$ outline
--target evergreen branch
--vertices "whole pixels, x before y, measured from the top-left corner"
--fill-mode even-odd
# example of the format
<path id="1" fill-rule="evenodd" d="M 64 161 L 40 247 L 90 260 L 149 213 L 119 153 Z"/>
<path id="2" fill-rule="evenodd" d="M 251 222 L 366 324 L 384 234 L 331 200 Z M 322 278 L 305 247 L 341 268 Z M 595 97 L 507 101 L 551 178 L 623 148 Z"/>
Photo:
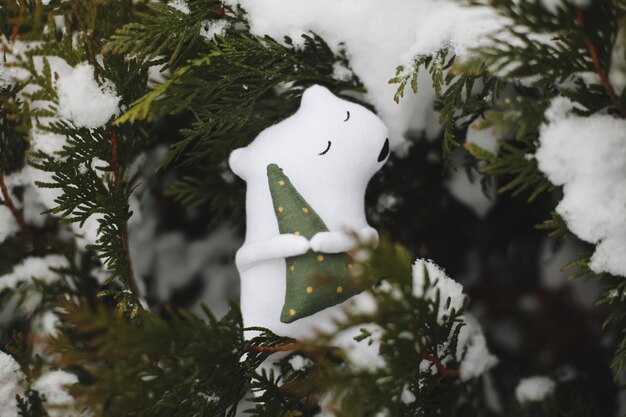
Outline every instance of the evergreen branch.
<path id="1" fill-rule="evenodd" d="M 601 64 L 599 55 L 596 46 L 586 33 L 585 26 L 585 18 L 583 9 L 579 6 L 575 6 L 576 20 L 583 34 L 587 49 L 592 60 L 595 71 L 600 79 L 605 92 L 610 99 L 614 107 L 618 110 L 621 117 L 626 119 L 626 108 L 623 107 L 606 73 Z"/>
<path id="2" fill-rule="evenodd" d="M 289 343 L 280 345 L 272 346 L 252 346 L 248 349 L 251 351 L 260 352 L 273 352 L 271 353 L 280 352 L 293 351 L 298 349 L 303 345 L 293 342 L 295 343 Z"/>
<path id="3" fill-rule="evenodd" d="M 10 211 L 23 232 L 28 232 L 29 229 L 25 222 L 23 214 L 18 210 L 13 202 L 8 189 L 5 183 L 4 174 L 0 171 L 0 189 L 3 197 L 3 201 Z"/>
<path id="4" fill-rule="evenodd" d="M 83 20 L 79 9 L 78 0 L 70 0 L 71 9 L 79 27 L 86 41 L 87 48 L 88 52 L 89 62 L 93 68 L 94 77 L 97 82 L 100 83 L 98 72 L 98 63 L 96 57 L 96 50 L 94 42 L 92 35 L 92 31 L 88 29 Z M 89 7 L 97 8 L 99 4 L 94 3 Z"/>
<path id="5" fill-rule="evenodd" d="M 133 271 L 128 240 L 128 232 L 127 221 L 122 224 L 121 233 L 122 246 L 124 254 L 124 258 L 128 271 L 128 277 L 129 285 L 134 295 L 138 297 L 141 295 Z M 117 152 L 118 154 L 118 148 L 116 128 L 112 125 L 111 130 L 111 165 L 114 178 L 115 187 L 118 188 L 121 186 L 121 176 Z"/>
<path id="6" fill-rule="evenodd" d="M 556 211 L 552 211 L 550 214 L 551 218 L 542 222 L 541 224 L 535 225 L 535 229 L 540 230 L 548 230 L 548 236 L 552 238 L 561 238 L 565 237 L 570 234 L 564 219 Z"/>
<path id="7" fill-rule="evenodd" d="M 435 365 L 439 374 L 439 383 L 446 377 L 460 378 L 461 374 L 459 369 L 450 369 L 445 367 L 439 359 L 435 356 L 431 354 L 426 350 L 422 349 L 420 353 L 421 358 L 427 360 Z"/>

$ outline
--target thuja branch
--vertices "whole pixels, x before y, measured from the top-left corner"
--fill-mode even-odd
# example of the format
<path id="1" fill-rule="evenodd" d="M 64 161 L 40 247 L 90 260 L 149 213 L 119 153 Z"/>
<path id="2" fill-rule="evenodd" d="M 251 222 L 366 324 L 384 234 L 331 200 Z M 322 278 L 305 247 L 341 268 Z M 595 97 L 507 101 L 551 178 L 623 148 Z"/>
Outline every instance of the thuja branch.
<path id="1" fill-rule="evenodd" d="M 89 62 L 92 66 L 95 80 L 100 83 L 98 75 L 98 66 L 96 58 L 95 47 L 94 41 L 91 35 L 91 31 L 87 28 L 81 16 L 79 6 L 76 0 L 72 0 L 70 2 L 72 11 L 80 30 L 85 38 L 88 51 L 88 56 Z M 97 7 L 96 3 L 89 7 Z"/>
<path id="2" fill-rule="evenodd" d="M 443 380 L 446 377 L 460 378 L 460 370 L 456 369 L 450 369 L 445 367 L 439 359 L 435 356 L 431 354 L 426 350 L 422 349 L 420 353 L 421 358 L 427 360 L 435 365 L 439 374 L 439 381 Z"/>
<path id="3" fill-rule="evenodd" d="M 124 260 L 127 267 L 128 281 L 128 285 L 135 296 L 139 296 L 139 289 L 134 274 L 131 261 L 129 245 L 127 221 L 125 221 L 121 227 L 121 237 L 124 254 Z M 115 127 L 111 127 L 111 165 L 114 183 L 115 187 L 118 188 L 122 185 L 120 169 L 118 159 L 118 139 Z"/>
<path id="4" fill-rule="evenodd" d="M 594 69 L 601 81 L 603 88 L 614 106 L 619 111 L 621 118 L 626 118 L 626 109 L 622 107 L 619 99 L 605 71 L 602 66 L 598 52 L 596 47 L 585 31 L 585 18 L 583 9 L 577 5 L 575 8 L 577 23 L 583 34 L 587 49 L 594 65 Z"/>
<path id="5" fill-rule="evenodd" d="M 4 202 L 4 203 L 8 208 L 22 230 L 22 231 L 26 232 L 28 231 L 28 227 L 25 222 L 23 215 L 16 207 L 12 199 L 8 189 L 5 182 L 4 175 L 0 172 L 0 188 Z"/>
<path id="6" fill-rule="evenodd" d="M 293 342 L 295 343 L 290 343 L 281 345 L 269 346 L 254 346 L 249 348 L 250 351 L 261 352 L 279 352 L 294 351 L 300 348 L 303 345 Z"/>

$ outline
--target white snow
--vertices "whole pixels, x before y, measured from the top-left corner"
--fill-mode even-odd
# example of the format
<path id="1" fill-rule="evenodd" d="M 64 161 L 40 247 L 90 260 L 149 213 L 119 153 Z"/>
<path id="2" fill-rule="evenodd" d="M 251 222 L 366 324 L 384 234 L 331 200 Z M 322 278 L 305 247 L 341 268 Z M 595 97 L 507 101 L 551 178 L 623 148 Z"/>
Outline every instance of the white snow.
<path id="1" fill-rule="evenodd" d="M 498 363 L 498 359 L 489 352 L 484 334 L 480 325 L 476 319 L 471 314 L 466 314 L 462 317 L 465 324 L 461 329 L 458 340 L 456 356 L 461 364 L 460 368 L 461 380 L 464 381 L 480 376 Z"/>
<path id="2" fill-rule="evenodd" d="M 525 379 L 521 379 L 515 390 L 516 400 L 521 403 L 537 401 L 543 400 L 554 392 L 556 385 L 552 379 L 544 376 L 533 376 Z"/>
<path id="3" fill-rule="evenodd" d="M 200 34 L 205 38 L 210 41 L 214 40 L 215 35 L 223 36 L 228 28 L 230 27 L 230 23 L 226 20 L 220 19 L 222 20 L 206 20 L 202 22 L 200 30 Z"/>
<path id="4" fill-rule="evenodd" d="M 105 80 L 102 85 L 98 85 L 94 77 L 93 68 L 90 64 L 83 63 L 74 67 L 71 73 L 60 77 L 58 81 L 59 115 L 73 122 L 77 127 L 97 128 L 107 123 L 112 116 L 120 114 L 119 104 L 120 98 L 116 93 L 114 85 L 109 81 Z"/>
<path id="5" fill-rule="evenodd" d="M 252 33 L 258 35 L 269 35 L 280 41 L 287 35 L 297 42 L 302 42 L 301 34 L 312 31 L 322 37 L 335 52 L 345 49 L 351 67 L 367 88 L 366 100 L 372 103 L 389 128 L 392 148 L 400 151 L 404 135 L 408 130 L 425 131 L 433 136 L 440 128 L 431 108 L 434 96 L 429 75 L 423 72 L 419 79 L 420 91 L 416 96 L 410 93 L 397 105 L 392 101 L 397 85 L 389 85 L 388 80 L 395 76 L 397 65 L 410 65 L 415 54 L 432 52 L 448 45 L 461 56 L 484 39 L 486 34 L 501 26 L 501 19 L 488 9 L 464 7 L 453 2 L 430 0 L 389 0 L 383 3 L 375 0 L 320 0 L 316 1 L 300 0 L 225 0 L 228 5 L 240 4 L 248 13 Z M 336 76 L 341 79 L 346 76 L 345 72 L 337 71 Z"/>
<path id="6" fill-rule="evenodd" d="M 69 266 L 67 259 L 60 255 L 48 255 L 44 257 L 31 257 L 27 258 L 15 266 L 11 272 L 0 277 L 0 291 L 8 288 L 10 289 L 14 288 L 21 283 L 36 278 L 47 283 L 53 282 L 59 278 L 58 274 L 49 268 L 60 268 Z"/>
<path id="7" fill-rule="evenodd" d="M 62 370 L 55 370 L 43 374 L 43 375 L 33 383 L 33 388 L 46 397 L 45 406 L 50 417 L 63 417 L 68 415 L 67 408 L 73 404 L 74 400 L 72 396 L 67 391 L 66 386 L 78 383 L 78 379 L 76 375 Z"/>
<path id="8" fill-rule="evenodd" d="M 11 356 L 0 350 L 0 416 L 5 417 L 17 417 L 19 412 L 15 397 L 19 394 L 23 394 L 24 388 L 20 385 L 26 380 L 19 365 L 12 356 Z"/>
<path id="9" fill-rule="evenodd" d="M 466 297 L 463 293 L 463 289 L 462 285 L 448 277 L 443 269 L 430 260 L 418 259 L 413 263 L 413 293 L 415 297 L 430 299 L 435 299 L 437 292 L 440 296 L 438 316 L 438 323 L 444 323 L 444 316 L 449 316 L 453 309 L 458 312 L 464 304 Z M 429 288 L 424 293 L 424 285 L 426 277 L 425 270 L 428 274 L 428 277 L 431 284 Z M 450 298 L 450 305 L 446 308 L 447 298 Z"/>
<path id="10" fill-rule="evenodd" d="M 465 301 L 466 297 L 460 284 L 447 276 L 444 270 L 430 260 L 418 259 L 413 266 L 413 294 L 417 297 L 423 297 L 429 299 L 434 299 L 438 290 L 440 294 L 440 302 L 438 314 L 438 323 L 443 323 L 443 317 L 449 315 L 452 309 L 459 311 Z M 460 364 L 461 379 L 464 381 L 478 377 L 498 363 L 497 358 L 489 352 L 481 326 L 471 314 L 466 313 L 459 318 L 465 323 L 459 334 L 457 348 L 455 355 Z M 432 286 L 424 294 L 425 268 Z M 446 309 L 446 300 L 449 296 L 451 304 Z M 430 362 L 422 364 L 428 367 Z M 441 356 L 442 352 L 437 354 Z"/>
<path id="11" fill-rule="evenodd" d="M 288 360 L 288 362 L 294 371 L 300 371 L 309 367 L 313 364 L 311 360 L 307 358 L 305 358 L 299 355 L 294 355 L 293 357 Z"/>
<path id="12" fill-rule="evenodd" d="M 370 371 L 385 368 L 386 364 L 383 358 L 379 353 L 380 344 L 384 330 L 378 325 L 371 323 L 365 323 L 343 330 L 333 337 L 330 345 L 335 346 L 341 346 L 351 367 L 356 370 Z M 372 335 L 363 340 L 359 341 L 354 340 L 355 337 L 362 335 L 361 329 L 365 330 Z"/>
<path id="13" fill-rule="evenodd" d="M 415 402 L 416 398 L 414 394 L 410 391 L 406 385 L 405 385 L 401 394 L 401 398 L 402 403 L 406 404 L 410 404 L 414 402 Z"/>
<path id="14" fill-rule="evenodd" d="M 13 215 L 10 210 L 6 205 L 0 205 L 0 244 L 8 238 L 16 234 L 19 230 L 19 226 Z"/>
<path id="15" fill-rule="evenodd" d="M 564 197 L 555 209 L 565 220 L 569 229 L 581 239 L 597 245 L 590 263 L 591 269 L 595 272 L 607 272 L 617 275 L 626 276 L 626 259 L 623 255 L 626 251 L 626 171 L 626 121 L 607 115 L 597 114 L 587 117 L 580 117 L 570 113 L 574 106 L 568 99 L 560 97 L 555 99 L 546 113 L 547 123 L 540 128 L 540 146 L 535 154 L 540 169 L 554 185 L 563 185 Z"/>
<path id="16" fill-rule="evenodd" d="M 176 9 L 184 14 L 189 14 L 190 10 L 186 0 L 171 0 L 166 4 L 169 6 Z"/>

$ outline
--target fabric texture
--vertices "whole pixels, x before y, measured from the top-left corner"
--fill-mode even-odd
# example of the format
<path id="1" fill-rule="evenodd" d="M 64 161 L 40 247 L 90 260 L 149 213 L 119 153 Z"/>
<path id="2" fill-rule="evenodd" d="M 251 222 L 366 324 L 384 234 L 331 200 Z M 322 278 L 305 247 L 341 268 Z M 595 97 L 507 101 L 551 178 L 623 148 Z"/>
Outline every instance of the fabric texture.
<path id="1" fill-rule="evenodd" d="M 289 323 L 344 301 L 365 289 L 364 285 L 351 276 L 352 258 L 348 253 L 330 254 L 310 251 L 303 255 L 286 258 L 286 288 L 285 299 L 281 314 L 281 322 Z M 271 163 L 267 168 L 268 181 L 280 233 L 302 236 L 310 240 L 316 233 L 329 231 L 325 224 L 315 211 L 298 192 L 279 166 Z"/>

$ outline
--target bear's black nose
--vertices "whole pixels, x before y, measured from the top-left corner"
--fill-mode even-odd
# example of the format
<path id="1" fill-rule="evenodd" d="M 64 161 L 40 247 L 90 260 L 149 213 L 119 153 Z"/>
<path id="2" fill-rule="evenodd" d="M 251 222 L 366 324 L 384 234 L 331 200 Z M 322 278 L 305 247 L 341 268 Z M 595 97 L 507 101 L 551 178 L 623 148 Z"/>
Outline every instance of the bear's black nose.
<path id="1" fill-rule="evenodd" d="M 389 152 L 389 141 L 387 137 L 384 144 L 378 157 L 378 162 L 381 162 L 388 156 Z"/>

